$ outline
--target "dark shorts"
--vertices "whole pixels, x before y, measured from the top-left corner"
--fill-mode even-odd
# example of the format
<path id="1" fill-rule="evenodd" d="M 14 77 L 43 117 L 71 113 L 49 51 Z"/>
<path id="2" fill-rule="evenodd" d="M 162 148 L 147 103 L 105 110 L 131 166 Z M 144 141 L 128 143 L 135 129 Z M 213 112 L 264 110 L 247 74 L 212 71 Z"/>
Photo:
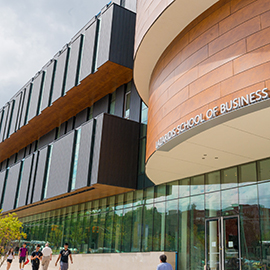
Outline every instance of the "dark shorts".
<path id="1" fill-rule="evenodd" d="M 38 270 L 39 268 L 39 264 L 33 263 L 32 266 L 32 270 Z"/>
<path id="2" fill-rule="evenodd" d="M 60 261 L 60 269 L 63 270 L 67 270 L 68 268 L 68 263 L 67 263 Z"/>
<path id="3" fill-rule="evenodd" d="M 19 259 L 19 263 L 25 262 L 25 257 L 20 257 Z"/>
<path id="4" fill-rule="evenodd" d="M 7 259 L 7 262 L 12 263 L 12 259 Z"/>

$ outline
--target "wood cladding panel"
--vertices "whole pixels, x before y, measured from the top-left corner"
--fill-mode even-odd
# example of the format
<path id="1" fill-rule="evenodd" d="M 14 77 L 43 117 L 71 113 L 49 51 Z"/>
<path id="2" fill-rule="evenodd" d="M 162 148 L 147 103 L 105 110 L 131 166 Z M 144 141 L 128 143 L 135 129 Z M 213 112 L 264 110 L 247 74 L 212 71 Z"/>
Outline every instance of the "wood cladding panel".
<path id="1" fill-rule="evenodd" d="M 198 114 L 205 113 L 208 109 L 235 98 L 266 87 L 270 86 L 270 22 L 270 2 L 266 0 L 256 0 L 246 1 L 232 0 L 230 1 L 223 1 L 223 5 L 216 5 L 215 9 L 211 8 L 204 14 L 202 19 L 197 18 L 185 29 L 175 39 L 167 48 L 158 61 L 152 75 L 150 85 L 147 143 L 147 149 L 146 160 L 150 157 L 155 150 L 155 142 L 172 128 Z"/>
<path id="2" fill-rule="evenodd" d="M 53 105 L 43 110 L 41 114 L 32 119 L 28 124 L 13 134 L 6 140 L 0 144 L 0 162 L 4 160 L 28 145 L 50 131 L 59 126 L 64 122 L 68 120 L 82 110 L 93 105 L 96 101 L 113 92 L 122 85 L 132 80 L 132 70 L 123 66 L 108 61 L 93 74 L 91 74 L 78 85 L 72 89 L 63 97 L 55 101 Z"/>

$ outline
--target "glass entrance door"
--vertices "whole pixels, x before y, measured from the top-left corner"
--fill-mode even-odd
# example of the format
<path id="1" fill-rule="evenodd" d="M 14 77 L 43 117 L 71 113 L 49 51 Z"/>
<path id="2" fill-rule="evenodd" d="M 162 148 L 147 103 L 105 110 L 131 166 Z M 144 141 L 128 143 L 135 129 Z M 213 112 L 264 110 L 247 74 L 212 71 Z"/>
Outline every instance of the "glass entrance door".
<path id="1" fill-rule="evenodd" d="M 229 217 L 221 217 L 206 219 L 206 231 L 205 235 L 206 255 L 206 266 L 208 270 L 236 270 L 241 269 L 240 259 L 241 257 L 239 238 L 239 216 L 231 216 Z"/>

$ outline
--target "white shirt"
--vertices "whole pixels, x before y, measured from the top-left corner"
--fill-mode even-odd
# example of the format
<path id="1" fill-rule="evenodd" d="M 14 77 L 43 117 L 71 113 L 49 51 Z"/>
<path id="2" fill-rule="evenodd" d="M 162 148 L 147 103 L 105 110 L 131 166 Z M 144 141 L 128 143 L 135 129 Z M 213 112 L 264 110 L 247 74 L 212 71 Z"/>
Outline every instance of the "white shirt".
<path id="1" fill-rule="evenodd" d="M 7 258 L 7 259 L 12 260 L 14 259 L 14 255 L 11 253 L 10 252 L 9 256 L 7 252 L 8 257 Z"/>
<path id="2" fill-rule="evenodd" d="M 45 256 L 46 257 L 51 255 L 52 253 L 52 251 L 50 247 L 44 247 L 42 250 L 43 256 Z"/>

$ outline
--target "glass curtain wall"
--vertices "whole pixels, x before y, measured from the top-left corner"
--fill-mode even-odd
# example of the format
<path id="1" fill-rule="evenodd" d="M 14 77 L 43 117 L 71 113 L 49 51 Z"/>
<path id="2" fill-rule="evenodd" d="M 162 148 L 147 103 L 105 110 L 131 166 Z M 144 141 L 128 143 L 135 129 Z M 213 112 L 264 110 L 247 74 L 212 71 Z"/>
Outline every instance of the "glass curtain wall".
<path id="1" fill-rule="evenodd" d="M 32 249 L 37 242 L 42 245 L 49 240 L 54 252 L 58 252 L 65 242 L 69 242 L 73 253 L 104 253 L 166 251 L 178 252 L 179 269 L 203 269 L 206 263 L 205 258 L 207 243 L 205 243 L 205 233 L 208 227 L 206 225 L 209 220 L 234 217 L 239 218 L 239 228 L 242 269 L 270 269 L 270 158 L 247 164 L 171 182 L 166 184 L 151 187 L 60 209 L 20 219 L 24 224 L 24 230 L 27 234 L 27 243 Z M 230 236 L 228 231 L 226 237 L 233 243 L 237 241 Z M 225 238 L 228 248 L 233 248 Z"/>

